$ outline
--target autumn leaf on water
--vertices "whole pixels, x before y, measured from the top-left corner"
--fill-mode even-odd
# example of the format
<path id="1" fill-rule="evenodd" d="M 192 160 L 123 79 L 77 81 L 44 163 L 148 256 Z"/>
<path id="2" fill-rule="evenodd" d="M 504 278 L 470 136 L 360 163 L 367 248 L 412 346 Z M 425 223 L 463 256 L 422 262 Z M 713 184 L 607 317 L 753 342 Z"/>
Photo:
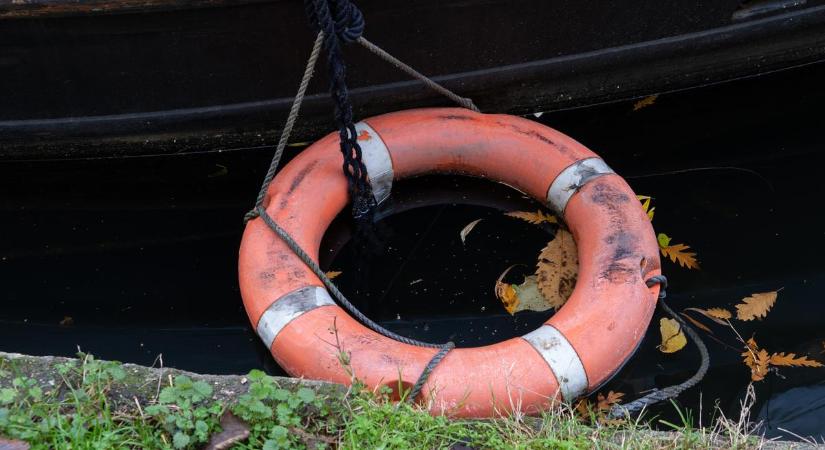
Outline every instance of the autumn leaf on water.
<path id="1" fill-rule="evenodd" d="M 682 349 L 686 345 L 687 341 L 679 323 L 674 319 L 662 318 L 660 321 L 661 343 L 658 347 L 661 352 L 666 353 L 674 353 Z"/>
<path id="2" fill-rule="evenodd" d="M 528 222 L 537 225 L 544 223 L 550 223 L 554 224 L 558 222 L 557 218 L 552 214 L 537 210 L 536 212 L 524 211 L 514 211 L 505 213 L 506 216 L 517 218 Z"/>
<path id="3" fill-rule="evenodd" d="M 684 311 L 691 311 L 699 313 L 721 325 L 727 325 L 726 319 L 727 320 L 732 318 L 732 313 L 724 308 L 710 308 L 706 309 L 696 308 L 685 308 Z"/>
<path id="4" fill-rule="evenodd" d="M 578 271 L 578 258 L 576 244 L 571 233 L 564 229 L 559 229 L 554 237 L 540 253 L 537 263 L 536 276 L 539 290 L 551 307 L 558 309 L 567 301 L 574 289 Z"/>
<path id="5" fill-rule="evenodd" d="M 775 303 L 778 295 L 778 291 L 770 291 L 772 292 L 757 293 L 753 294 L 749 297 L 744 298 L 742 303 L 735 305 L 737 312 L 737 319 L 747 321 L 764 318 Z"/>
<path id="6" fill-rule="evenodd" d="M 801 367 L 823 367 L 823 364 L 818 361 L 812 360 L 805 356 L 798 356 L 793 353 L 786 353 L 783 352 L 779 353 L 773 353 L 770 357 L 770 364 L 776 366 Z"/>
<path id="7" fill-rule="evenodd" d="M 767 351 L 763 349 L 759 349 L 754 337 L 747 340 L 745 351 L 741 355 L 745 364 L 751 371 L 751 377 L 752 381 L 760 381 L 764 379 L 768 372 L 770 361 L 770 356 Z"/>
<path id="8" fill-rule="evenodd" d="M 651 204 L 652 198 L 649 196 L 641 195 L 637 195 L 637 197 L 642 203 L 642 207 L 644 211 L 648 216 L 649 220 L 653 220 L 655 210 L 655 206 L 651 208 Z"/>
<path id="9" fill-rule="evenodd" d="M 698 321 L 692 317 L 682 312 L 682 313 L 679 314 L 685 319 L 698 328 L 708 333 L 713 334 L 713 332 L 710 328 Z"/>
<path id="10" fill-rule="evenodd" d="M 342 274 L 342 271 L 338 271 L 330 270 L 332 271 L 328 271 L 324 274 L 328 277 L 327 278 L 331 280 L 337 277 Z"/>
<path id="11" fill-rule="evenodd" d="M 657 238 L 662 255 L 671 259 L 671 261 L 689 269 L 699 269 L 699 264 L 696 258 L 696 253 L 685 251 L 691 248 L 684 244 L 678 244 L 670 245 L 671 238 L 664 233 L 660 233 Z"/>
<path id="12" fill-rule="evenodd" d="M 620 392 L 615 392 L 611 390 L 605 395 L 599 393 L 597 397 L 597 407 L 598 411 L 608 411 L 612 406 L 620 403 L 625 394 Z"/>
<path id="13" fill-rule="evenodd" d="M 473 221 L 468 224 L 461 230 L 459 235 L 462 243 L 463 244 L 465 243 L 467 235 L 471 232 L 482 219 L 478 219 Z"/>
<path id="14" fill-rule="evenodd" d="M 578 401 L 574 409 L 578 416 L 584 419 L 594 419 L 599 423 L 603 425 L 614 426 L 624 423 L 624 419 L 612 419 L 608 418 L 608 414 L 613 406 L 620 404 L 625 393 L 610 391 L 606 394 L 598 393 L 596 401 L 584 399 Z"/>
<path id="15" fill-rule="evenodd" d="M 502 281 L 507 274 L 514 266 L 510 266 L 499 276 L 495 283 L 494 292 L 496 296 L 502 303 L 505 308 L 510 314 L 514 314 L 514 313 L 519 301 L 515 290 L 512 284 L 506 283 Z"/>
<path id="16" fill-rule="evenodd" d="M 745 343 L 745 351 L 741 354 L 744 362 L 751 370 L 751 379 L 754 381 L 761 381 L 765 377 L 769 370 L 769 366 L 784 367 L 812 367 L 816 368 L 825 366 L 821 362 L 809 359 L 806 355 L 798 356 L 793 353 L 789 353 L 781 352 L 769 354 L 765 349 L 760 349 L 753 336 Z"/>
<path id="17" fill-rule="evenodd" d="M 634 103 L 633 107 L 633 111 L 637 111 L 646 107 L 653 105 L 658 98 L 658 94 L 654 94 L 656 95 L 651 95 L 643 98 Z"/>
<path id="18" fill-rule="evenodd" d="M 535 275 L 527 276 L 521 284 L 510 284 L 502 281 L 505 276 L 514 266 L 510 266 L 498 278 L 495 285 L 495 293 L 497 297 L 502 303 L 508 313 L 512 315 L 517 312 L 526 310 L 537 311 L 546 311 L 552 307 L 539 291 Z"/>

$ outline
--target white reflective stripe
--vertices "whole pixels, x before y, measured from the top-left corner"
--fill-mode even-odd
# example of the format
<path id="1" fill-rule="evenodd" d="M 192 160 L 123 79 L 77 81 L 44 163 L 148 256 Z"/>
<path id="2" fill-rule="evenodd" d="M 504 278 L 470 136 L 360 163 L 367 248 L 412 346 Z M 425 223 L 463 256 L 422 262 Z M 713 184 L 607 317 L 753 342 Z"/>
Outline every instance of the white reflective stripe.
<path id="1" fill-rule="evenodd" d="M 362 151 L 362 160 L 367 168 L 368 176 L 376 202 L 380 204 L 389 197 L 391 190 L 394 176 L 392 162 L 388 148 L 376 131 L 365 122 L 359 122 L 355 124 L 358 137 L 357 141 Z"/>
<path id="2" fill-rule="evenodd" d="M 581 160 L 564 169 L 556 178 L 552 183 L 547 193 L 547 204 L 558 214 L 563 217 L 564 211 L 569 200 L 581 187 L 591 180 L 601 175 L 614 173 L 612 169 L 600 158 L 594 157 Z"/>
<path id="3" fill-rule="evenodd" d="M 538 352 L 547 363 L 558 381 L 563 399 L 570 402 L 586 393 L 588 385 L 587 375 L 580 358 L 568 340 L 555 328 L 549 325 L 543 325 L 538 329 L 523 336 Z"/>
<path id="4" fill-rule="evenodd" d="M 314 286 L 307 286 L 286 294 L 274 302 L 263 314 L 258 322 L 257 333 L 265 344 L 269 348 L 283 328 L 293 320 L 305 313 L 321 306 L 335 304 L 325 288 Z"/>

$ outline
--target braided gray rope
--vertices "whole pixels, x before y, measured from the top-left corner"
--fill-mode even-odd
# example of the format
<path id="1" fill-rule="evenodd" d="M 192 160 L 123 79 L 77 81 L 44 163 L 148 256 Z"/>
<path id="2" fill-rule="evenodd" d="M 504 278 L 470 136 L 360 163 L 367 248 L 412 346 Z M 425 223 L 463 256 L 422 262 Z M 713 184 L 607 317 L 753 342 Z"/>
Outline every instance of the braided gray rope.
<path id="1" fill-rule="evenodd" d="M 656 403 L 675 398 L 686 390 L 692 388 L 702 380 L 709 368 L 709 354 L 706 346 L 696 331 L 690 326 L 674 311 L 664 302 L 664 288 L 667 284 L 666 279 L 658 279 L 663 276 L 652 277 L 647 282 L 662 283 L 659 303 L 663 310 L 676 320 L 680 325 L 681 329 L 693 340 L 701 355 L 701 362 L 700 366 L 694 375 L 682 383 L 661 389 L 656 389 L 643 397 L 626 404 L 614 405 L 607 416 L 612 419 L 617 419 L 626 417 Z"/>
<path id="2" fill-rule="evenodd" d="M 357 39 L 357 42 L 367 49 L 412 77 L 422 82 L 429 88 L 447 97 L 463 107 L 476 112 L 480 112 L 471 99 L 459 96 L 396 58 L 376 45 L 366 39 L 362 36 Z"/>
<path id="3" fill-rule="evenodd" d="M 257 210 L 257 206 L 262 204 L 269 186 L 274 177 L 297 118 L 310 81 L 313 75 L 315 66 L 317 62 L 323 42 L 324 33 L 320 30 L 315 40 L 300 83 L 278 142 L 276 146 L 276 149 L 256 199 L 256 207 L 247 213 L 244 218 L 246 222 L 258 216 Z"/>
<path id="4" fill-rule="evenodd" d="M 268 214 L 263 204 L 268 189 L 274 177 L 297 118 L 323 44 L 324 32 L 320 31 L 316 38 L 301 81 L 269 167 L 263 181 L 253 209 L 245 214 L 244 222 L 260 217 L 272 231 L 276 233 L 287 245 L 312 271 L 341 306 L 359 321 L 372 330 L 384 336 L 406 344 L 422 347 L 439 349 L 423 370 L 407 397 L 407 401 L 414 402 L 433 370 L 455 346 L 453 342 L 442 344 L 433 344 L 399 335 L 381 326 L 359 311 L 343 294 L 321 269 L 318 265 L 283 228 L 278 225 Z M 431 80 L 364 39 L 359 37 L 359 41 L 384 59 L 391 62 L 402 70 L 421 80 L 428 86 L 467 108 L 479 112 L 470 99 L 462 98 Z"/>

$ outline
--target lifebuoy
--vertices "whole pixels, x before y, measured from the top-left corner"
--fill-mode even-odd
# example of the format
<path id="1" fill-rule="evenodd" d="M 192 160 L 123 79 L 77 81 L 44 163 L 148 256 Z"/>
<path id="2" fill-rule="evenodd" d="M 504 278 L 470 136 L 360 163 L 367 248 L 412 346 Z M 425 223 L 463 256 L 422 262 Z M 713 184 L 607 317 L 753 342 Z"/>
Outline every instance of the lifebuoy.
<path id="1" fill-rule="evenodd" d="M 430 173 L 460 173 L 503 182 L 547 204 L 563 218 L 578 244 L 579 277 L 569 301 L 539 329 L 494 345 L 451 350 L 431 374 L 420 396 L 433 412 L 463 417 L 485 417 L 519 408 L 528 413 L 547 408 L 555 399 L 572 400 L 604 384 L 631 356 L 646 331 L 656 304 L 659 286 L 646 287 L 645 280 L 661 273 L 658 248 L 652 226 L 631 188 L 595 154 L 565 134 L 525 119 L 504 115 L 487 115 L 451 107 L 403 111 L 370 118 L 355 125 L 376 200 L 382 202 L 390 193 L 394 180 Z M 406 345 L 367 329 L 334 303 L 322 283 L 260 218 L 247 223 L 240 250 L 239 273 L 241 292 L 249 319 L 280 366 L 291 375 L 348 384 L 351 378 L 339 362 L 340 350 L 349 353 L 351 369 L 368 386 L 412 386 L 438 349 Z M 347 183 L 341 171 L 342 159 L 336 132 L 313 144 L 285 166 L 270 185 L 264 205 L 268 214 L 317 261 L 321 239 L 332 220 L 347 205 Z"/>

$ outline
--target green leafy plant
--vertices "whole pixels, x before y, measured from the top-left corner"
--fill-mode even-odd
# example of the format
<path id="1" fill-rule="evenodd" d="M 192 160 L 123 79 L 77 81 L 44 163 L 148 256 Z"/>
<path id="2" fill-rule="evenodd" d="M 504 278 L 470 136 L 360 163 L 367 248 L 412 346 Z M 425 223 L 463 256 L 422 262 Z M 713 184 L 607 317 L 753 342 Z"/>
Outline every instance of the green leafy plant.
<path id="1" fill-rule="evenodd" d="M 207 442 L 211 431 L 220 427 L 218 419 L 223 410 L 222 404 L 215 402 L 209 402 L 212 392 L 212 387 L 202 381 L 193 381 L 188 376 L 176 376 L 172 385 L 163 388 L 158 397 L 158 403 L 145 408 L 146 415 L 153 418 L 171 438 L 172 446 L 177 449 L 185 448 L 193 444 Z"/>
<path id="2" fill-rule="evenodd" d="M 252 370 L 248 376 L 250 384 L 248 392 L 240 396 L 237 403 L 232 409 L 233 413 L 250 424 L 250 433 L 249 444 L 253 449 L 257 443 L 267 450 L 297 448 L 306 448 L 302 434 L 321 439 L 319 435 L 313 435 L 315 431 L 327 432 L 330 424 L 328 420 L 325 427 L 319 427 L 316 420 L 330 416 L 328 409 L 320 397 L 311 389 L 304 387 L 294 391 L 282 388 L 270 377 L 258 370 Z"/>

